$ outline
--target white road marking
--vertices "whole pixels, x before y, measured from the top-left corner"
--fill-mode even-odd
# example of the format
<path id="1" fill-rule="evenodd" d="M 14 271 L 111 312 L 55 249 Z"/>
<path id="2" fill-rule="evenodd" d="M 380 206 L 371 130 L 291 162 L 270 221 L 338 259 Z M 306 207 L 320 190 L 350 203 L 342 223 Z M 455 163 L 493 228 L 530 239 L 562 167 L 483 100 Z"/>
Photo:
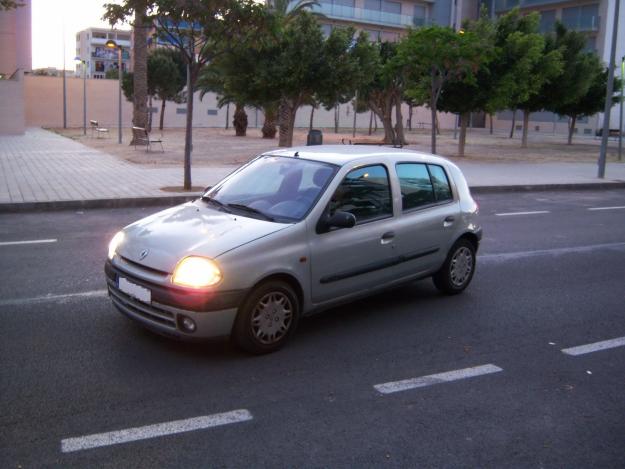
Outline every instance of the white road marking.
<path id="1" fill-rule="evenodd" d="M 43 239 L 39 240 L 35 240 L 17 241 L 4 242 L 0 242 L 0 246 L 24 245 L 33 244 L 40 244 L 53 243 L 57 242 L 57 239 Z"/>
<path id="2" fill-rule="evenodd" d="M 252 420 L 252 415 L 246 408 L 217 414 L 161 423 L 140 427 L 136 427 L 122 430 L 79 437 L 63 439 L 61 443 L 61 452 L 66 453 L 130 442 L 209 428 Z"/>
<path id="3" fill-rule="evenodd" d="M 478 256 L 478 260 L 482 262 L 490 262 L 488 261 L 500 262 L 517 259 L 551 255 L 553 256 L 576 253 L 586 253 L 604 249 L 614 249 L 621 250 L 625 249 L 625 242 L 619 242 L 617 243 L 609 243 L 583 246 L 559 248 L 547 249 L 542 250 L 524 251 L 493 254 L 483 254 Z"/>
<path id="4" fill-rule="evenodd" d="M 564 349 L 560 350 L 567 355 L 575 356 L 582 355 L 612 348 L 620 347 L 625 345 L 625 337 L 620 337 L 618 338 L 612 339 L 598 342 L 574 347 Z"/>
<path id="5" fill-rule="evenodd" d="M 449 382 L 503 371 L 502 369 L 492 364 L 488 364 L 479 366 L 446 372 L 399 381 L 374 385 L 375 390 L 383 394 L 388 394 L 432 385 L 436 384 Z"/>
<path id="6" fill-rule="evenodd" d="M 108 297 L 108 290 L 95 290 L 93 291 L 89 291 L 76 293 L 60 294 L 50 294 L 37 297 L 0 300 L 0 306 L 12 306 L 29 304 L 34 303 L 61 301 L 77 298 L 87 298 Z"/>
<path id="7" fill-rule="evenodd" d="M 612 207 L 597 207 L 589 208 L 586 210 L 593 211 L 610 210 L 614 210 L 625 209 L 625 206 L 614 206 Z"/>
<path id="8" fill-rule="evenodd" d="M 527 215 L 542 214 L 551 213 L 548 211 L 528 211 L 524 212 L 517 212 L 499 213 L 495 213 L 496 216 L 512 216 Z"/>

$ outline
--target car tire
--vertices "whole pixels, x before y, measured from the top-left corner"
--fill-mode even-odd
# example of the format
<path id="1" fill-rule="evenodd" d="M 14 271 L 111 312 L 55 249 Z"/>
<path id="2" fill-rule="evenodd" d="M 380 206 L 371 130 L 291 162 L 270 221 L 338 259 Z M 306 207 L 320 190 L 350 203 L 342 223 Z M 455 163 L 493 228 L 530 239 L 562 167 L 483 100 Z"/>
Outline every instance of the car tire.
<path id="1" fill-rule="evenodd" d="M 297 326 L 300 314 L 300 304 L 297 296 L 290 284 L 280 281 L 268 281 L 256 287 L 240 307 L 233 329 L 232 338 L 239 347 L 248 352 L 255 354 L 262 354 L 274 352 L 281 348 L 288 340 Z"/>
<path id="2" fill-rule="evenodd" d="M 444 263 L 438 272 L 433 275 L 433 282 L 437 289 L 446 294 L 453 295 L 461 293 L 467 287 L 471 281 L 475 270 L 476 263 L 475 246 L 468 239 L 461 238 L 451 248 Z"/>

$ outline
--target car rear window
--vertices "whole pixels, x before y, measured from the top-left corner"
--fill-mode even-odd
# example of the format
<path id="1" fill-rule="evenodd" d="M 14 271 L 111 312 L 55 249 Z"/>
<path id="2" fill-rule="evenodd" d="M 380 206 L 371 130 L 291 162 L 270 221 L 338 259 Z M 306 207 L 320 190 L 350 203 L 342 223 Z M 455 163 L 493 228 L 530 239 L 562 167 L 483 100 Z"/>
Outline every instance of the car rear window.
<path id="1" fill-rule="evenodd" d="M 453 198 L 450 186 L 445 171 L 441 166 L 435 165 L 427 165 L 424 163 L 400 163 L 396 165 L 396 169 L 400 184 L 402 199 L 402 209 L 404 211 L 447 201 Z"/>
<path id="2" fill-rule="evenodd" d="M 446 174 L 444 170 L 441 166 L 435 165 L 428 165 L 436 199 L 437 202 L 441 202 L 446 201 L 454 199 L 453 198 L 449 182 Z"/>

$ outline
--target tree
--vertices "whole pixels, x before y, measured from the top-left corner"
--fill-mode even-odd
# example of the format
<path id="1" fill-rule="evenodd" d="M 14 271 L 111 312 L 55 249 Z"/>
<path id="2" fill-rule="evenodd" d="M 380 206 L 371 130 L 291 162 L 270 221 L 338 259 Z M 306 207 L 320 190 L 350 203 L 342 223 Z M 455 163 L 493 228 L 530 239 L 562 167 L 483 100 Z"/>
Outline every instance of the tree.
<path id="1" fill-rule="evenodd" d="M 154 26 L 159 40 L 164 41 L 182 53 L 187 67 L 187 97 L 184 169 L 184 189 L 191 190 L 191 164 L 194 90 L 200 71 L 204 66 L 229 50 L 232 46 L 246 37 L 253 37 L 263 24 L 264 8 L 251 0 L 153 0 L 148 2 L 143 21 Z M 106 17 L 112 24 L 126 19 L 137 12 L 136 0 L 124 0 L 122 4 L 106 4 Z"/>
<path id="2" fill-rule="evenodd" d="M 106 12 L 103 18 L 108 21 L 112 26 L 118 22 L 127 20 L 134 15 L 134 20 L 130 22 L 133 27 L 133 71 L 135 78 L 133 81 L 133 113 L 132 122 L 134 126 L 146 128 L 148 123 L 148 118 L 147 101 L 148 97 L 147 86 L 147 30 L 150 26 L 150 22 L 147 16 L 148 9 L 152 7 L 152 3 L 148 0 L 126 0 L 124 5 L 106 4 L 104 5 Z M 130 145 L 135 145 L 134 134 Z M 123 11 L 123 15 L 119 16 L 121 11 Z"/>
<path id="3" fill-rule="evenodd" d="M 280 16 L 287 22 L 291 21 L 294 18 L 300 13 L 311 9 L 316 6 L 320 5 L 317 0 L 299 0 L 295 1 L 291 0 L 273 0 L 268 4 L 271 11 Z"/>
<path id="4" fill-rule="evenodd" d="M 571 144 L 577 120 L 604 111 L 608 74 L 608 70 L 603 65 L 595 54 L 591 54 L 595 59 L 595 73 L 591 83 L 587 91 L 584 95 L 578 96 L 575 101 L 570 101 L 554 108 L 554 111 L 563 116 L 568 116 L 570 120 L 569 125 L 568 140 L 568 144 Z M 621 81 L 615 76 L 614 89 L 618 89 L 621 85 Z M 613 97 L 613 104 L 619 103 L 619 98 Z"/>
<path id="5" fill-rule="evenodd" d="M 404 66 L 407 80 L 406 95 L 418 101 L 422 101 L 426 98 L 431 111 L 431 152 L 436 154 L 436 119 L 439 99 L 444 85 L 451 79 L 472 81 L 482 59 L 479 49 L 473 47 L 476 40 L 473 32 L 459 33 L 448 27 L 432 26 L 410 31 L 407 37 L 399 43 L 398 56 Z"/>
<path id="6" fill-rule="evenodd" d="M 547 38 L 555 45 L 551 47 L 559 48 L 562 52 L 563 66 L 560 74 L 545 86 L 541 94 L 545 102 L 545 109 L 561 115 L 570 115 L 568 138 L 567 143 L 571 144 L 577 118 L 602 111 L 605 101 L 605 87 L 607 83 L 601 81 L 604 70 L 602 63 L 595 53 L 585 51 L 586 43 L 586 35 L 580 32 L 567 30 L 563 23 L 557 22 L 554 33 Z M 594 96 L 590 89 L 594 85 L 596 92 L 603 86 L 602 90 L 603 96 Z M 577 112 L 580 108 L 582 112 Z M 593 111 L 588 114 L 587 111 Z M 598 103 L 599 107 L 595 107 Z"/>
<path id="7" fill-rule="evenodd" d="M 15 9 L 19 7 L 24 6 L 24 4 L 13 0 L 0 0 L 0 11 L 4 10 L 8 10 Z"/>
<path id="8" fill-rule="evenodd" d="M 369 64 L 371 71 L 367 74 L 372 78 L 364 83 L 359 90 L 359 99 L 365 101 L 370 109 L 380 120 L 383 126 L 385 135 L 384 140 L 386 144 L 405 143 L 403 135 L 403 120 L 401 116 L 401 105 L 404 89 L 404 85 L 401 62 L 397 60 L 397 44 L 390 42 L 377 42 L 371 46 L 373 50 L 364 49 L 367 58 L 365 62 Z M 396 120 L 397 128 L 392 127 L 393 110 L 393 106 L 397 106 L 396 111 Z M 372 58 L 367 56 L 373 52 Z"/>
<path id="9" fill-rule="evenodd" d="M 353 28 L 334 29 L 326 41 L 316 20 L 310 13 L 302 12 L 277 31 L 277 39 L 267 52 L 273 60 L 262 76 L 263 83 L 277 92 L 279 97 L 279 146 L 292 146 L 293 130 L 297 110 L 304 104 L 316 99 L 327 108 L 336 104 L 336 99 L 349 100 L 359 86 L 359 80 L 368 79 L 362 72 L 360 56 L 356 53 L 367 40 L 363 33 L 355 39 Z"/>
<path id="10" fill-rule="evenodd" d="M 496 54 L 494 44 L 495 28 L 492 22 L 484 10 L 479 20 L 465 24 L 463 30 L 467 33 L 473 33 L 468 37 L 473 41 L 469 44 L 475 48 L 480 58 L 477 70 L 472 75 L 461 75 L 456 78 L 451 78 L 443 87 L 438 105 L 438 110 L 456 113 L 460 115 L 460 128 L 458 150 L 458 156 L 464 156 L 465 150 L 467 127 L 471 112 L 490 112 L 493 106 L 492 99 L 492 93 L 493 81 L 490 72 L 490 65 Z"/>

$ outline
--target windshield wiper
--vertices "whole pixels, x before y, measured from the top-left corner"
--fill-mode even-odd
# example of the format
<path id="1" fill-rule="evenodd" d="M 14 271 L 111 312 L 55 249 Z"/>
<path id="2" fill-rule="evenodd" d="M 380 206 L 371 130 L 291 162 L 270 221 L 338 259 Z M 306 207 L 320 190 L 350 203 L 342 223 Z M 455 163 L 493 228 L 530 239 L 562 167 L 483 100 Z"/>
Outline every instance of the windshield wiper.
<path id="1" fill-rule="evenodd" d="M 216 206 L 223 211 L 228 213 L 232 213 L 227 207 L 226 205 L 219 201 L 207 195 L 201 195 L 201 200 L 211 203 Z"/>
<path id="2" fill-rule="evenodd" d="M 260 216 L 268 221 L 274 221 L 276 220 L 272 217 L 255 208 L 243 204 L 231 203 L 230 203 L 226 205 L 228 207 L 245 211 L 249 213 L 252 213 Z"/>

